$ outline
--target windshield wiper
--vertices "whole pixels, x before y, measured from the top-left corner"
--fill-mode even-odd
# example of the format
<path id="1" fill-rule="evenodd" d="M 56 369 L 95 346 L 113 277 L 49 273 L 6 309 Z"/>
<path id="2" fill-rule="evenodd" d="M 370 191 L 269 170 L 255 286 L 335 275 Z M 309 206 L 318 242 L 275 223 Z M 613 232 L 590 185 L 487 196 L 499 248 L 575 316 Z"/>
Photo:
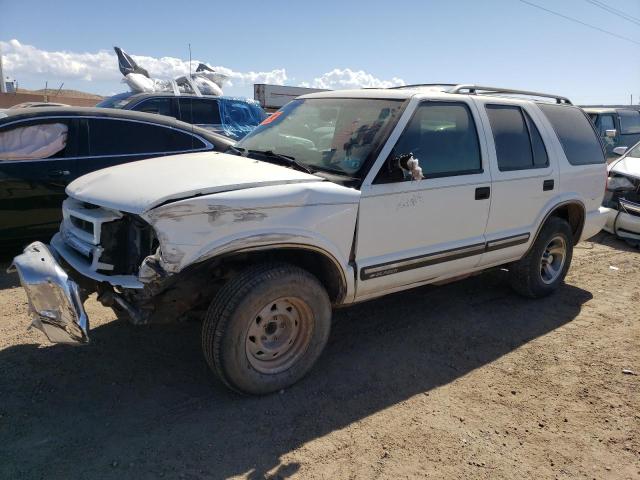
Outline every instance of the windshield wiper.
<path id="1" fill-rule="evenodd" d="M 297 161 L 294 157 L 277 153 L 272 150 L 267 150 L 263 151 L 259 150 L 248 150 L 248 154 L 253 153 L 257 154 L 262 155 L 270 159 L 278 160 L 281 165 L 288 166 L 292 167 L 310 174 L 314 173 L 311 168 Z M 238 147 L 231 147 L 237 150 L 242 150 Z"/>

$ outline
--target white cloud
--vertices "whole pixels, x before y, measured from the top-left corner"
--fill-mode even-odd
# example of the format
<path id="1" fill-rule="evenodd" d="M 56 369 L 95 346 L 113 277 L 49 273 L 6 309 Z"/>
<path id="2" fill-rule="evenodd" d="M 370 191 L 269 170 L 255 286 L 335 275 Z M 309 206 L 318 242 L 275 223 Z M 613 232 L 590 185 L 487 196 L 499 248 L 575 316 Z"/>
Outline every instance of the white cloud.
<path id="1" fill-rule="evenodd" d="M 115 53 L 105 50 L 101 50 L 95 53 L 82 53 L 62 51 L 51 51 L 41 50 L 33 46 L 23 44 L 14 39 L 7 42 L 0 41 L 0 49 L 3 55 L 5 73 L 17 77 L 24 75 L 42 75 L 61 80 L 75 80 L 92 81 L 119 80 L 122 76 L 118 69 L 118 62 Z M 175 57 L 163 57 L 159 58 L 147 56 L 131 55 L 139 64 L 148 70 L 151 76 L 155 78 L 172 78 L 189 73 L 189 62 Z M 284 84 L 287 79 L 286 71 L 282 68 L 264 72 L 239 72 L 223 66 L 214 66 L 214 69 L 229 76 L 230 80 L 239 84 L 263 83 Z M 192 63 L 193 72 L 200 61 L 195 59 Z"/>
<path id="2" fill-rule="evenodd" d="M 301 86 L 316 88 L 331 89 L 340 89 L 368 87 L 379 88 L 387 88 L 395 86 L 400 86 L 405 84 L 404 80 L 397 77 L 393 77 L 389 80 L 382 80 L 362 70 L 340 69 L 337 68 L 316 78 L 310 82 L 302 82 Z"/>
<path id="3" fill-rule="evenodd" d="M 0 50 L 3 54 L 5 74 L 20 79 L 21 76 L 38 77 L 52 81 L 112 82 L 122 79 L 115 53 L 109 50 L 102 50 L 92 53 L 88 52 L 50 51 L 42 50 L 30 45 L 23 44 L 14 38 L 8 42 L 0 41 Z M 368 87 L 388 87 L 402 85 L 406 82 L 396 76 L 388 80 L 379 79 L 364 71 L 346 68 L 331 70 L 310 81 L 300 82 L 301 86 L 330 89 L 338 89 Z M 285 84 L 288 79 L 285 68 L 277 68 L 269 71 L 255 72 L 240 72 L 224 66 L 213 66 L 214 69 L 229 76 L 228 87 L 243 86 L 248 87 L 254 83 Z M 178 58 L 133 55 L 131 56 L 155 78 L 173 78 L 189 73 L 189 61 Z M 191 65 L 193 71 L 200 60 L 194 60 Z"/>

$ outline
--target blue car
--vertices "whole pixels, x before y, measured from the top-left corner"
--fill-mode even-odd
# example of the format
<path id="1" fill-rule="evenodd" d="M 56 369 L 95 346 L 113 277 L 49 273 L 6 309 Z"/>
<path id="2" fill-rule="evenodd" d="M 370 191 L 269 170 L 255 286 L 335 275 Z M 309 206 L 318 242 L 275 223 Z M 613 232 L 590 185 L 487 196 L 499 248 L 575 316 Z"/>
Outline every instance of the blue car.
<path id="1" fill-rule="evenodd" d="M 266 114 L 258 102 L 250 99 L 224 96 L 216 96 L 181 94 L 177 95 L 170 92 L 137 93 L 132 91 L 112 96 L 99 103 L 97 107 L 113 108 L 153 113 L 173 117 L 184 122 L 196 125 L 226 136 L 234 140 L 239 140 L 249 133 L 266 118 Z"/>

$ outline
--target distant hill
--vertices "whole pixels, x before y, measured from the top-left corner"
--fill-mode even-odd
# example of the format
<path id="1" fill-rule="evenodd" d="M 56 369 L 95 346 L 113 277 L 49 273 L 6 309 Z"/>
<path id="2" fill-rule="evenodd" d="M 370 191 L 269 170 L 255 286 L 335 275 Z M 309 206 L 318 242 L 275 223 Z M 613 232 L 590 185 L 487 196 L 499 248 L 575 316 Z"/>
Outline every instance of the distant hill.
<path id="1" fill-rule="evenodd" d="M 63 97 L 82 98 L 100 100 L 104 98 L 102 96 L 90 93 L 74 90 L 67 89 L 63 89 L 58 93 L 58 89 L 47 89 L 46 93 L 49 97 L 49 101 L 54 101 L 55 96 Z M 21 88 L 18 88 L 18 93 L 45 95 L 45 89 L 33 90 L 29 90 Z"/>

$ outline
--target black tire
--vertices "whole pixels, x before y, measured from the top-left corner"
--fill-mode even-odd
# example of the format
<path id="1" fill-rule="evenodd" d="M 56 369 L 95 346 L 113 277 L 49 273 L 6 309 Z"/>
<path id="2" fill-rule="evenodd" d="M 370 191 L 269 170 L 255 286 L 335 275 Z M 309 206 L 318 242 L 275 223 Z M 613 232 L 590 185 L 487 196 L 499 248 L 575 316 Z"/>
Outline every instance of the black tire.
<path id="1" fill-rule="evenodd" d="M 571 264 L 573 248 L 573 237 L 571 227 L 564 219 L 557 217 L 550 217 L 543 226 L 537 238 L 527 254 L 520 260 L 509 265 L 510 284 L 517 293 L 530 298 L 538 298 L 546 296 L 554 292 L 562 283 Z M 558 275 L 551 281 L 544 281 L 541 266 L 542 259 L 549 243 L 558 238 L 562 238 L 566 247 L 566 252 L 564 261 Z"/>
<path id="2" fill-rule="evenodd" d="M 306 375 L 318 359 L 328 340 L 331 323 L 331 303 L 326 291 L 316 277 L 301 268 L 285 263 L 266 263 L 249 267 L 227 282 L 218 293 L 209 307 L 204 320 L 202 332 L 202 349 L 208 365 L 227 386 L 240 393 L 261 395 L 274 392 L 290 386 Z M 263 366 L 269 363 L 261 361 L 251 349 L 249 329 L 262 328 L 260 315 L 269 304 L 280 301 L 285 298 L 305 312 L 306 321 L 300 320 L 300 325 L 304 324 L 304 340 L 296 340 L 291 347 L 286 346 L 283 355 L 293 355 L 294 345 L 297 350 L 290 360 L 292 365 L 283 364 L 280 371 Z M 298 333 L 303 330 L 295 322 Z M 274 315 L 275 323 L 281 322 Z M 270 371 L 259 371 L 261 367 Z"/>

